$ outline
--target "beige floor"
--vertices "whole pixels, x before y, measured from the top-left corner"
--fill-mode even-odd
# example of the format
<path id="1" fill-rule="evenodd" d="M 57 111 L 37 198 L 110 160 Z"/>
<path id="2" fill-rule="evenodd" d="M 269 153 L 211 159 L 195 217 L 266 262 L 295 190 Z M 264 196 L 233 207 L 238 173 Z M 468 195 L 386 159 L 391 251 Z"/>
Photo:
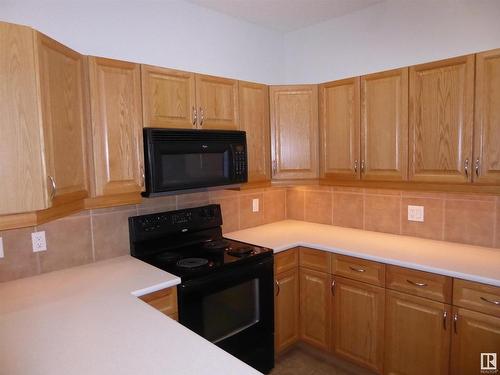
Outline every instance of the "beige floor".
<path id="1" fill-rule="evenodd" d="M 269 375 L 369 375 L 370 373 L 347 362 L 327 356 L 320 352 L 304 345 L 300 345 L 291 349 L 286 353 L 279 357 L 276 361 L 275 367 Z"/>

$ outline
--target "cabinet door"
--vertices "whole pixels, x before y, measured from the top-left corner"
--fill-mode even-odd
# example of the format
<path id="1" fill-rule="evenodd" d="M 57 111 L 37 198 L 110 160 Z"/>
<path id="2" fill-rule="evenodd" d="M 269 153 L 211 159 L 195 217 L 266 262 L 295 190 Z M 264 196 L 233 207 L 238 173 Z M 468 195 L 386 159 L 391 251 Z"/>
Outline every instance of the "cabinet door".
<path id="1" fill-rule="evenodd" d="M 143 189 L 143 166 L 141 100 L 140 83 L 140 65 L 121 61 L 93 57 L 89 57 L 89 65 L 90 87 L 93 139 L 95 178 L 95 192 L 97 196 L 108 196 L 117 194 L 139 192 Z"/>
<path id="2" fill-rule="evenodd" d="M 196 74 L 196 99 L 198 107 L 198 123 L 200 128 L 207 129 L 238 130 L 239 125 L 238 90 L 238 81 L 224 78 Z"/>
<path id="3" fill-rule="evenodd" d="M 300 268 L 300 338 L 305 342 L 324 350 L 328 350 L 330 343 L 330 302 L 331 298 L 330 285 L 330 275 L 322 272 L 310 270 L 305 268 Z"/>
<path id="4" fill-rule="evenodd" d="M 477 54 L 476 57 L 476 101 L 474 135 L 475 142 L 474 149 L 474 181 L 478 183 L 493 184 L 500 184 L 500 152 L 499 148 L 500 140 L 500 49 Z"/>
<path id="5" fill-rule="evenodd" d="M 408 137 L 408 69 L 404 68 L 365 76 L 361 77 L 361 171 L 362 179 L 369 180 L 402 181 L 407 179 Z"/>
<path id="6" fill-rule="evenodd" d="M 195 89 L 195 77 L 194 73 L 180 71 L 169 69 L 143 65 L 141 66 L 142 80 L 143 118 L 145 127 L 178 128 L 192 128 L 197 126 L 197 119 Z"/>
<path id="7" fill-rule="evenodd" d="M 316 85 L 300 85 L 298 86 L 275 86 L 270 88 L 271 134 L 271 148 L 273 163 L 273 179 L 309 179 L 318 178 L 318 98 Z"/>
<path id="8" fill-rule="evenodd" d="M 359 161 L 360 157 L 360 130 L 359 113 L 360 109 L 359 92 L 359 78 L 351 78 L 343 80 L 331 82 L 320 85 L 320 159 L 321 177 L 328 179 L 345 179 L 349 180 L 358 179 L 360 175 Z"/>
<path id="9" fill-rule="evenodd" d="M 474 79 L 474 55 L 467 56 L 410 67 L 410 95 L 409 138 L 410 160 L 409 171 L 411 180 L 415 181 L 461 183 L 470 181 L 472 169 L 472 138 Z"/>
<path id="10" fill-rule="evenodd" d="M 334 293 L 332 307 L 334 320 L 332 332 L 333 346 L 335 353 L 366 367 L 378 373 L 382 373 L 383 355 L 385 289 L 339 277 L 335 277 Z"/>
<path id="11" fill-rule="evenodd" d="M 298 267 L 276 275 L 275 310 L 275 348 L 277 353 L 281 352 L 297 342 L 299 338 L 299 284 Z"/>
<path id="12" fill-rule="evenodd" d="M 83 56 L 38 32 L 36 38 L 40 77 L 42 111 L 43 119 L 45 157 L 47 173 L 51 184 L 55 189 L 50 193 L 54 196 L 53 205 L 78 200 L 82 200 L 89 195 L 87 168 L 87 147 L 88 121 L 84 97 L 85 83 Z"/>
<path id="13" fill-rule="evenodd" d="M 44 169 L 40 118 L 38 96 L 38 90 L 34 63 L 35 59 L 33 44 L 33 31 L 27 27 L 0 22 L 0 74 L 1 78 L 0 91 L 0 158 L 1 162 L 0 175 L 0 215 L 41 210 L 49 207 L 50 203 L 46 189 L 45 171 Z"/>
<path id="14" fill-rule="evenodd" d="M 424 374 L 433 375 L 439 375 L 448 374 L 450 342 L 450 306 L 442 303 L 389 290 L 386 293 L 385 351 L 384 373 L 394 375 L 420 375 Z"/>
<path id="15" fill-rule="evenodd" d="M 248 182 L 262 182 L 271 180 L 270 165 L 270 137 L 269 114 L 269 96 L 268 87 L 265 85 L 239 81 L 240 129 L 246 131 L 248 155 Z"/>
<path id="16" fill-rule="evenodd" d="M 487 368 L 485 360 L 481 358 L 481 353 L 496 353 L 500 356 L 500 318 L 487 315 L 460 308 L 454 308 L 454 328 L 452 338 L 451 371 L 453 375 L 479 375 L 486 372 L 481 370 L 481 364 Z M 499 364 L 497 357 L 497 366 Z"/>

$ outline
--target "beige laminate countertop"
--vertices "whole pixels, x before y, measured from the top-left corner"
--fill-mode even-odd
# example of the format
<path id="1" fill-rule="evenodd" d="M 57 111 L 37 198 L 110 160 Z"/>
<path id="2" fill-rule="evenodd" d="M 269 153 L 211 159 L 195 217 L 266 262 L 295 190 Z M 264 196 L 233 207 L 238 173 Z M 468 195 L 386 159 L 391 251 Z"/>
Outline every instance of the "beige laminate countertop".
<path id="1" fill-rule="evenodd" d="M 196 375 L 231 374 L 252 375 L 260 373 L 245 364 L 135 297 L 181 283 L 180 279 L 129 256 L 109 260 L 0 284 L 0 375 L 66 375 L 155 374 Z"/>
<path id="2" fill-rule="evenodd" d="M 493 285 L 500 286 L 500 249 L 482 247 L 396 235 L 374 232 L 292 220 L 287 220 L 225 234 L 225 237 L 270 248 L 277 252 L 298 246 L 303 246 L 366 259 L 415 269 Z"/>

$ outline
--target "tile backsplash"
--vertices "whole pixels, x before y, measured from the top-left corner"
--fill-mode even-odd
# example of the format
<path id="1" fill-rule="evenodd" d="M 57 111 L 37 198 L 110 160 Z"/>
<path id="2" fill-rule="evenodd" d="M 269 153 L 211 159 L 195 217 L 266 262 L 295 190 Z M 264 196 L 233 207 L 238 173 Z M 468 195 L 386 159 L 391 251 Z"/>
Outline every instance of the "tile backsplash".
<path id="1" fill-rule="evenodd" d="M 149 199 L 145 199 L 142 204 L 84 211 L 74 215 L 35 227 L 4 231 L 0 231 L 0 235 L 3 239 L 5 257 L 0 259 L 0 282 L 2 282 L 93 262 L 127 254 L 129 253 L 128 217 L 137 215 L 205 205 L 211 203 L 217 203 L 221 205 L 223 216 L 223 233 L 285 219 L 286 215 L 286 188 L 267 188 L 239 191 L 223 190 L 207 193 L 197 193 Z M 48 250 L 44 252 L 32 253 L 31 233 L 39 230 L 45 231 Z M 255 197 L 260 199 L 260 209 L 257 213 L 252 212 L 252 201 Z"/>
<path id="2" fill-rule="evenodd" d="M 318 186 L 288 187 L 287 194 L 287 218 L 368 230 L 476 245 L 500 248 L 500 197 L 484 195 L 473 195 L 453 193 L 442 193 L 371 189 Z M 424 206 L 424 222 L 407 221 L 407 205 Z"/>

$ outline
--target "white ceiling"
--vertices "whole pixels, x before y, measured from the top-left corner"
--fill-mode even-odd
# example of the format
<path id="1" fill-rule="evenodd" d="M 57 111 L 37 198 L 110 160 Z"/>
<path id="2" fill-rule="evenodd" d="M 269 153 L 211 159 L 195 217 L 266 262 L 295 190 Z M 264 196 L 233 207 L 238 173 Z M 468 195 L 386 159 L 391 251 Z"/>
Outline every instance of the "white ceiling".
<path id="1" fill-rule="evenodd" d="M 275 29 L 283 32 L 287 32 L 295 30 L 350 13 L 354 12 L 385 0 L 186 0 L 189 2 L 201 6 L 266 27 Z"/>

